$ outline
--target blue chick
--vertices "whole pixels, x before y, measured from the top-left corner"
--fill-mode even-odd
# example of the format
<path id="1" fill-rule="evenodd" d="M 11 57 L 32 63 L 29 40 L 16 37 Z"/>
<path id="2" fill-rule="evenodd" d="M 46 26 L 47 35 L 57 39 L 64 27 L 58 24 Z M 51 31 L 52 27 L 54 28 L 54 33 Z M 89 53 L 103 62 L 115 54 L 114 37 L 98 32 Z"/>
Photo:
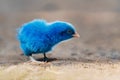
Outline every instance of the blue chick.
<path id="1" fill-rule="evenodd" d="M 44 56 L 44 60 L 45 62 L 49 60 L 48 59 L 46 56 L 46 53 L 52 50 L 53 46 L 54 46 L 60 42 L 66 40 L 70 39 L 74 37 L 79 37 L 79 35 L 75 30 L 74 26 L 71 24 L 67 22 L 62 21 L 58 21 L 50 22 L 49 23 L 44 20 L 38 19 L 36 19 L 34 20 L 24 24 L 19 28 L 17 37 L 19 41 L 21 50 L 23 51 L 24 55 L 28 56 L 29 57 L 31 61 L 35 62 L 36 61 L 32 56 L 32 54 L 37 54 L 42 53 Z"/>

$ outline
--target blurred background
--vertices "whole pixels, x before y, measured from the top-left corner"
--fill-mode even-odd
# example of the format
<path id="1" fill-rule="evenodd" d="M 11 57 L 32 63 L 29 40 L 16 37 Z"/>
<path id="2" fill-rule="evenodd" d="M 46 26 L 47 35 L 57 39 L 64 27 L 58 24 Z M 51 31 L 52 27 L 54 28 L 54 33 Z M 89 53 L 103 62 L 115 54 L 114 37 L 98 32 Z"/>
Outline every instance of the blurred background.
<path id="1" fill-rule="evenodd" d="M 20 27 L 22 24 L 37 18 L 44 19 L 48 21 L 49 22 L 57 20 L 60 20 L 67 21 L 73 24 L 76 28 L 78 32 L 81 36 L 79 39 L 73 39 L 67 42 L 63 43 L 56 47 L 54 51 L 49 53 L 53 53 L 47 55 L 54 58 L 67 59 L 69 59 L 75 61 L 87 61 L 85 62 L 92 61 L 109 61 L 107 60 L 115 61 L 119 61 L 120 59 L 120 46 L 119 48 L 120 42 L 120 13 L 120 0 L 0 0 L 0 64 L 8 63 L 12 63 L 23 62 L 29 60 L 25 57 L 20 55 L 22 53 L 20 49 L 19 48 L 19 44 L 16 38 L 16 29 Z M 43 55 L 36 56 L 39 57 Z"/>

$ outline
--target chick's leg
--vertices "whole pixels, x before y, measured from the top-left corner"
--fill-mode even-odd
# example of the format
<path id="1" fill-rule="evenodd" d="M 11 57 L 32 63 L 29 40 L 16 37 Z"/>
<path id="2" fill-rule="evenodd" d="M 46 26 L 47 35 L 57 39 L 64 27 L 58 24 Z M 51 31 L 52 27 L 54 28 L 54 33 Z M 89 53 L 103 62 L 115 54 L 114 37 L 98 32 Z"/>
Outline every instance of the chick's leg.
<path id="1" fill-rule="evenodd" d="M 32 56 L 29 56 L 31 62 L 36 63 L 43 63 L 43 62 L 35 60 Z"/>
<path id="2" fill-rule="evenodd" d="M 45 53 L 43 53 L 44 57 L 44 62 L 48 62 L 48 58 L 47 58 Z"/>
<path id="3" fill-rule="evenodd" d="M 30 61 L 34 62 L 38 61 L 36 60 L 31 56 L 30 57 L 29 55 Z"/>

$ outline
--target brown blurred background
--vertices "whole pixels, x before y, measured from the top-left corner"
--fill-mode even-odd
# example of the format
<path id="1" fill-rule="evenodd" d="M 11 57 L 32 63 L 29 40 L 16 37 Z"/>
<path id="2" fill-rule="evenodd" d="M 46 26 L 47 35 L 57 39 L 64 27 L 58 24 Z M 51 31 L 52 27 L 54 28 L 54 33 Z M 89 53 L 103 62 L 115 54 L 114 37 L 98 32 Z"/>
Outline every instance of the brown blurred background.
<path id="1" fill-rule="evenodd" d="M 74 25 L 81 36 L 81 38 L 77 39 L 73 39 L 58 46 L 55 49 L 49 56 L 54 58 L 71 59 L 79 61 L 95 61 L 99 59 L 99 61 L 113 60 L 118 61 L 120 60 L 120 46 L 119 48 L 120 42 L 120 14 L 120 0 L 0 0 L 0 62 L 1 64 L 6 63 L 14 62 L 15 63 L 23 61 L 26 61 L 26 57 L 19 55 L 23 52 L 19 49 L 19 44 L 16 39 L 16 29 L 22 25 L 24 23 L 32 20 L 36 18 L 45 19 L 49 22 L 51 21 L 60 20 L 71 22 Z"/>

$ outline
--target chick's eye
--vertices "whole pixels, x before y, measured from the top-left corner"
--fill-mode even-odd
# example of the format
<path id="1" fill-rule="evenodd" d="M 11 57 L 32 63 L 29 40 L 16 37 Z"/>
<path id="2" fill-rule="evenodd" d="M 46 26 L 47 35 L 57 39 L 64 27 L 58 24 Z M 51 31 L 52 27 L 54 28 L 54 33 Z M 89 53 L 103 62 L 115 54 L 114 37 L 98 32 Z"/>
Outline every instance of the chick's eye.
<path id="1" fill-rule="evenodd" d="M 72 34 L 72 31 L 71 30 L 67 30 L 68 35 L 69 34 Z"/>

